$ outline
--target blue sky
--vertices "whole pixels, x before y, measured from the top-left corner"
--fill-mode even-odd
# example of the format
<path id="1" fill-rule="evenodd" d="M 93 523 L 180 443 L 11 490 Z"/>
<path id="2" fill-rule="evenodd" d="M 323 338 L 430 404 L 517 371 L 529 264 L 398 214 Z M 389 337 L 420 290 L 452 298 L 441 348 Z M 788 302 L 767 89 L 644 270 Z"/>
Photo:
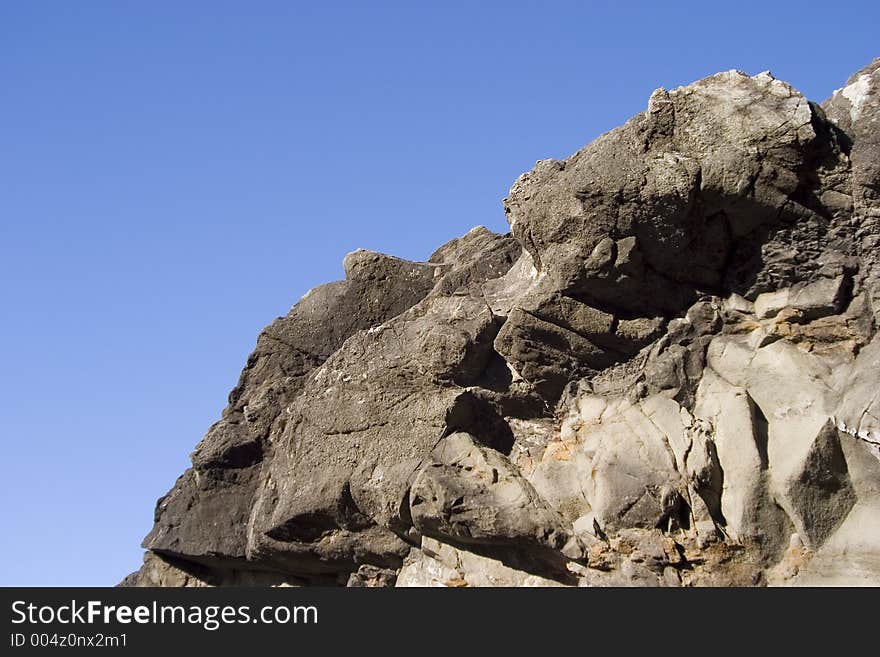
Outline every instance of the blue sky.
<path id="1" fill-rule="evenodd" d="M 819 102 L 880 52 L 880 3 L 840 2 L 817 9 L 803 3 L 513 2 L 81 2 L 5 2 L 0 5 L 0 285 L 2 292 L 0 407 L 3 453 L 0 585 L 112 585 L 140 564 L 140 541 L 150 528 L 154 503 L 188 465 L 188 453 L 221 411 L 261 327 L 288 310 L 309 287 L 342 277 L 341 257 L 359 246 L 418 260 L 478 223 L 505 232 L 501 202 L 514 178 L 545 157 L 563 157 L 643 109 L 653 88 L 682 85 L 720 70 L 771 71 Z"/>

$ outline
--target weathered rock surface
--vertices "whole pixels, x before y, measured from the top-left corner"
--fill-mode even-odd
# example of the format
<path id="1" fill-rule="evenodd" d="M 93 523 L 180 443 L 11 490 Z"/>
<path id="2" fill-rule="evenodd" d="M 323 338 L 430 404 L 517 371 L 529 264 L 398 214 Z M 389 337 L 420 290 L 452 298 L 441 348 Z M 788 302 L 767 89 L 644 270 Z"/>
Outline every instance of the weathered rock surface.
<path id="1" fill-rule="evenodd" d="M 318 287 L 263 331 L 222 416 L 192 452 L 192 465 L 158 504 L 143 566 L 125 585 L 618 586 L 880 584 L 880 140 L 880 58 L 855 75 L 821 107 L 769 74 L 720 73 L 680 89 L 654 91 L 645 111 L 563 161 L 545 160 L 515 182 L 504 204 L 512 234 L 499 236 L 479 227 L 439 248 L 424 264 L 358 250 L 344 258 L 346 280 Z"/>

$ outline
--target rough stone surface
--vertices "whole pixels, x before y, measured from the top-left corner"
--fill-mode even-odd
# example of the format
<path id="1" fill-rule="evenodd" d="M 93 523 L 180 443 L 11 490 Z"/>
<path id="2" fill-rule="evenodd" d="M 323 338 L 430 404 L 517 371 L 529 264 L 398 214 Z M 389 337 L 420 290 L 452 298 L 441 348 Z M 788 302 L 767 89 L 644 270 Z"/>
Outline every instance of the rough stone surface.
<path id="1" fill-rule="evenodd" d="M 440 247 L 424 264 L 358 250 L 344 258 L 345 280 L 318 287 L 262 332 L 224 412 L 192 453 L 192 466 L 158 502 L 143 567 L 121 583 L 136 586 L 283 585 L 413 586 L 641 586 L 880 585 L 880 238 L 880 58 L 853 76 L 821 106 L 767 73 L 723 72 L 679 89 L 654 91 L 644 112 L 564 160 L 543 160 L 516 181 L 504 203 L 512 234 L 497 235 L 480 226 Z"/>

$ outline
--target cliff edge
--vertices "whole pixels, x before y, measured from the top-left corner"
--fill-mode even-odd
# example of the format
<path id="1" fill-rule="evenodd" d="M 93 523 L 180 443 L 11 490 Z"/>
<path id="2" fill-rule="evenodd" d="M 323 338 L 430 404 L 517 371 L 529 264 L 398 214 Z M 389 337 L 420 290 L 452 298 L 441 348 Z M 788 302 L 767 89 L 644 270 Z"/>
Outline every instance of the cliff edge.
<path id="1" fill-rule="evenodd" d="M 346 279 L 318 287 L 262 332 L 222 415 L 192 452 L 192 465 L 158 503 L 143 566 L 122 584 L 150 586 L 259 585 L 439 586 L 524 585 L 880 585 L 880 113 L 880 65 L 877 58 L 820 106 L 768 73 L 724 72 L 675 90 L 655 90 L 645 111 L 562 161 L 543 160 L 516 181 L 503 204 L 512 232 L 502 236 L 479 227 L 439 248 L 427 262 L 411 262 L 365 250 L 345 256 Z"/>

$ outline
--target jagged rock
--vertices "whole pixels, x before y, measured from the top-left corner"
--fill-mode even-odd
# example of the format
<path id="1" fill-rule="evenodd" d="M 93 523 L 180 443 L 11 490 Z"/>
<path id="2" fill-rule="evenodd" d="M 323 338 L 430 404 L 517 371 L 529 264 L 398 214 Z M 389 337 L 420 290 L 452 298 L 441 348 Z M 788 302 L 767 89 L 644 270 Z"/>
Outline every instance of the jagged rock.
<path id="1" fill-rule="evenodd" d="M 880 583 L 880 336 L 880 141 L 880 58 L 858 73 L 820 107 L 772 76 L 727 71 L 678 89 L 654 91 L 644 112 L 562 161 L 544 160 L 515 182 L 504 205 L 513 235 L 496 235 L 480 226 L 439 248 L 424 264 L 358 250 L 344 258 L 346 280 L 318 287 L 262 332 L 224 412 L 192 453 L 192 466 L 158 503 L 144 564 L 124 585 L 552 586 L 718 586 Z"/>
<path id="2" fill-rule="evenodd" d="M 841 393 L 833 418 L 839 430 L 864 442 L 875 455 L 880 459 L 880 389 L 878 389 L 878 372 L 880 372 L 880 340 L 876 339 L 860 351 L 857 357 L 849 367 L 840 367 L 835 373 L 835 386 Z"/>
<path id="3" fill-rule="evenodd" d="M 396 582 L 398 574 L 396 570 L 375 567 L 367 564 L 362 564 L 359 568 L 356 573 L 352 573 L 347 582 L 347 587 L 362 588 L 374 588 L 393 587 Z"/>
<path id="4" fill-rule="evenodd" d="M 561 516 L 541 498 L 516 467 L 501 452 L 480 446 L 468 433 L 455 433 L 441 440 L 416 476 L 410 491 L 410 514 L 415 528 L 424 535 L 455 544 L 515 547 L 535 554 L 539 560 L 545 553 L 561 552 L 573 537 Z"/>
<path id="5" fill-rule="evenodd" d="M 251 354 L 220 421 L 211 428 L 192 454 L 193 467 L 180 477 L 172 490 L 157 503 L 155 526 L 143 546 L 157 552 L 211 563 L 246 560 L 247 528 L 260 480 L 261 464 L 270 432 L 280 432 L 287 421 L 286 406 L 300 394 L 308 374 L 333 354 L 352 333 L 375 326 L 403 312 L 428 294 L 434 283 L 435 267 L 359 250 L 346 257 L 347 280 L 321 286 L 308 293 L 286 316 L 275 321 L 261 333 L 255 351 Z"/>
<path id="6" fill-rule="evenodd" d="M 396 587 L 484 587 L 493 586 L 546 587 L 561 586 L 558 581 L 509 567 L 499 560 L 462 550 L 426 537 L 422 539 L 420 549 L 413 549 L 406 559 L 398 577 Z"/>
<path id="7" fill-rule="evenodd" d="M 816 282 L 761 294 L 756 297 L 754 304 L 754 311 L 758 319 L 766 319 L 777 315 L 786 308 L 790 308 L 799 312 L 798 317 L 805 320 L 836 314 L 841 310 L 846 287 L 847 279 L 843 274 L 834 278 L 821 278 Z"/>
<path id="8" fill-rule="evenodd" d="M 302 394 L 288 406 L 286 428 L 273 438 L 273 459 L 263 469 L 261 491 L 251 514 L 250 558 L 272 564 L 309 563 L 318 572 L 365 560 L 384 566 L 397 566 L 409 547 L 394 532 L 405 532 L 410 525 L 405 502 L 411 480 L 421 463 L 447 429 L 471 430 L 483 441 L 501 448 L 505 438 L 471 425 L 492 412 L 461 387 L 476 380 L 487 367 L 498 322 L 482 299 L 466 294 L 434 294 L 392 320 L 354 335 L 306 382 Z"/>
<path id="9" fill-rule="evenodd" d="M 856 73 L 821 106 L 839 133 L 833 135 L 848 152 L 850 168 L 845 176 L 835 172 L 826 177 L 824 194 L 821 198 L 834 200 L 834 210 L 842 216 L 851 216 L 851 238 L 861 256 L 863 284 L 871 305 L 875 322 L 880 323 L 880 134 L 877 129 L 877 123 L 880 119 L 880 57 Z"/>
<path id="10" fill-rule="evenodd" d="M 573 331 L 538 318 L 519 308 L 513 308 L 495 342 L 495 348 L 506 360 L 517 374 L 529 382 L 539 394 L 548 399 L 556 399 L 568 381 L 579 378 L 594 369 L 602 369 L 615 362 L 603 349 Z"/>
<path id="11" fill-rule="evenodd" d="M 577 527 L 590 527 L 596 522 L 604 533 L 633 528 L 681 529 L 708 523 L 710 534 L 714 529 L 710 515 L 718 512 L 721 481 L 714 445 L 708 433 L 688 411 L 667 396 L 653 395 L 635 404 L 624 398 L 608 398 L 585 393 L 576 398 L 562 426 L 559 440 L 548 445 L 542 461 L 529 477 L 537 489 Z"/>
<path id="12" fill-rule="evenodd" d="M 786 84 L 765 74 L 751 78 L 739 72 L 726 72 L 671 92 L 660 89 L 651 96 L 648 111 L 599 139 L 564 162 L 544 161 L 516 182 L 504 204 L 514 233 L 532 256 L 539 269 L 568 292 L 606 306 L 634 312 L 654 311 L 677 312 L 693 300 L 693 288 L 719 288 L 733 240 L 750 234 L 765 222 L 772 222 L 799 186 L 798 168 L 806 161 L 815 136 L 813 112 L 806 99 Z M 773 143 L 773 149 L 759 148 L 760 143 Z"/>
<path id="13" fill-rule="evenodd" d="M 786 449 L 777 450 L 777 457 L 772 464 L 772 472 L 777 480 L 777 494 L 780 505 L 789 513 L 800 536 L 806 539 L 804 543 L 809 547 L 821 545 L 842 522 L 855 504 L 856 496 L 849 476 L 847 464 L 841 448 L 836 427 L 829 419 L 804 450 L 802 445 L 785 445 Z"/>
<path id="14" fill-rule="evenodd" d="M 713 439 L 720 469 L 723 474 L 718 516 L 724 520 L 724 530 L 729 538 L 740 543 L 752 541 L 760 545 L 761 549 L 770 554 L 776 554 L 791 532 L 791 523 L 768 491 L 767 420 L 744 388 L 730 384 L 708 367 L 700 382 L 694 414 L 706 420 L 714 428 Z"/>
<path id="15" fill-rule="evenodd" d="M 140 587 L 178 587 L 197 588 L 219 586 L 272 587 L 299 587 L 308 584 L 305 580 L 283 573 L 255 570 L 215 570 L 186 561 L 163 556 L 153 552 L 147 552 L 144 557 L 144 564 L 139 571 L 126 577 L 119 585 L 123 587 L 135 586 Z"/>

